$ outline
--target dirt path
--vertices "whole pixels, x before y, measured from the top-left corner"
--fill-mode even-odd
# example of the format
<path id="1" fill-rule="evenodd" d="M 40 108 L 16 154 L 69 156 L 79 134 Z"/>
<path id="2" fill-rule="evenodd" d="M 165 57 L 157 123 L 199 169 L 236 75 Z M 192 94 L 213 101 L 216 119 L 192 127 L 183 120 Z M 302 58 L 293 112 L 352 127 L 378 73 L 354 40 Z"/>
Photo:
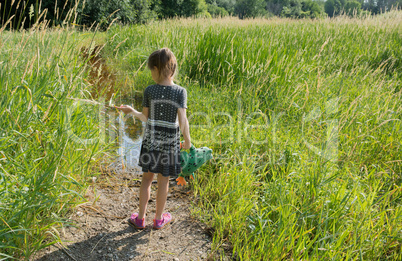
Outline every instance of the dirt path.
<path id="1" fill-rule="evenodd" d="M 138 210 L 138 201 L 140 181 L 140 176 L 138 172 L 115 174 L 116 175 L 105 174 L 97 178 L 93 185 L 88 188 L 86 195 L 88 202 L 76 208 L 70 219 L 76 222 L 77 227 L 66 227 L 60 232 L 65 248 L 58 244 L 49 247 L 38 253 L 34 259 L 38 261 L 81 260 L 202 260 L 213 260 L 218 258 L 211 254 L 211 238 L 206 232 L 205 226 L 192 218 L 189 210 L 192 193 L 186 188 L 177 186 L 175 181 L 171 180 L 166 209 L 174 218 L 173 223 L 161 230 L 152 230 L 152 221 L 155 210 L 156 181 L 152 186 L 151 199 L 148 206 L 148 215 L 146 219 L 147 228 L 143 230 L 137 230 L 128 224 L 128 219 L 131 212 Z"/>

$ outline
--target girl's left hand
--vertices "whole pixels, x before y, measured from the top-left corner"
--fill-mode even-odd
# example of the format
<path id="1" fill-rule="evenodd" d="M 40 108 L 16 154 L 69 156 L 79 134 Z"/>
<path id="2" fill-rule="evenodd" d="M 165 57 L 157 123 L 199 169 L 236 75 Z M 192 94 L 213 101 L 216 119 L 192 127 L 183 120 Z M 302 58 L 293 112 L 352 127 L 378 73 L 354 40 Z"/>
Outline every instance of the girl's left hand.
<path id="1" fill-rule="evenodd" d="M 191 145 L 191 142 L 188 142 L 184 141 L 180 143 L 180 149 L 184 149 L 185 150 L 190 149 Z"/>
<path id="2" fill-rule="evenodd" d="M 126 114 L 128 114 L 134 112 L 134 110 L 131 106 L 127 105 L 123 105 L 123 104 L 118 107 L 116 106 L 113 107 L 115 108 L 122 111 Z"/>

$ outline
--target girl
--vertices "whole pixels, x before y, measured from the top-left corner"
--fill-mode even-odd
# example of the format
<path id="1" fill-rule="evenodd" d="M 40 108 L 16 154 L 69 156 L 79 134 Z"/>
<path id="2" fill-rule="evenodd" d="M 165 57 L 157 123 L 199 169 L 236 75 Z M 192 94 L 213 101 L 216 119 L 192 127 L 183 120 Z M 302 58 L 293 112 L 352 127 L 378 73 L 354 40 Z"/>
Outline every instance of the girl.
<path id="1" fill-rule="evenodd" d="M 140 189 L 139 208 L 139 212 L 132 214 L 129 221 L 137 228 L 141 229 L 145 228 L 145 215 L 147 206 L 150 196 L 150 189 L 155 173 L 157 176 L 157 182 L 158 186 L 156 200 L 156 211 L 152 226 L 156 229 L 160 229 L 170 222 L 172 218 L 171 213 L 162 213 L 166 203 L 169 184 L 169 176 L 177 176 L 181 171 L 180 160 L 180 129 L 184 138 L 183 149 L 190 149 L 191 143 L 189 128 L 189 124 L 186 116 L 187 100 L 187 91 L 182 87 L 174 84 L 173 80 L 177 66 L 177 62 L 173 53 L 167 48 L 163 48 L 152 53 L 148 59 L 148 66 L 152 73 L 152 77 L 156 84 L 148 86 L 144 91 L 143 104 L 143 111 L 139 112 L 127 105 L 122 105 L 116 108 L 127 114 L 132 114 L 142 121 L 146 122 L 146 126 L 142 144 L 138 166 L 142 167 L 143 175 Z"/>

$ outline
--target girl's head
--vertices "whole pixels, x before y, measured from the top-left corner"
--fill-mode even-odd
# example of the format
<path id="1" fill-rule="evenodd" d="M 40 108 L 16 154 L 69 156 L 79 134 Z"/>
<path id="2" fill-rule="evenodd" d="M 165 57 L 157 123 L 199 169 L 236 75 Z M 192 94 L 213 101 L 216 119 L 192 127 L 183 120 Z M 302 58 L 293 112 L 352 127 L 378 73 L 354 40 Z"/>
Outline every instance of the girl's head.
<path id="1" fill-rule="evenodd" d="M 148 61 L 148 66 L 151 71 L 155 71 L 156 68 L 157 70 L 159 80 L 160 79 L 168 78 L 172 78 L 176 72 L 177 64 L 176 58 L 171 50 L 167 48 L 163 48 L 156 51 L 155 51 L 149 56 Z"/>

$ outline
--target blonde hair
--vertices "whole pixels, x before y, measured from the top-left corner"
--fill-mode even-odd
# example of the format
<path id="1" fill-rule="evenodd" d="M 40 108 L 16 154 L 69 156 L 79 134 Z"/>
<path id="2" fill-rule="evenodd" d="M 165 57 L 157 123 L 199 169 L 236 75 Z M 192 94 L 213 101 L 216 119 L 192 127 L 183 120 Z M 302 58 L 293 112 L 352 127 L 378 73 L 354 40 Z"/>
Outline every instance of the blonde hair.
<path id="1" fill-rule="evenodd" d="M 162 75 L 166 77 L 173 77 L 176 71 L 177 67 L 177 61 L 175 56 L 172 51 L 168 48 L 165 47 L 156 51 L 155 51 L 149 56 L 148 61 L 148 65 L 149 69 L 153 70 L 155 66 L 158 70 L 160 75 Z"/>

